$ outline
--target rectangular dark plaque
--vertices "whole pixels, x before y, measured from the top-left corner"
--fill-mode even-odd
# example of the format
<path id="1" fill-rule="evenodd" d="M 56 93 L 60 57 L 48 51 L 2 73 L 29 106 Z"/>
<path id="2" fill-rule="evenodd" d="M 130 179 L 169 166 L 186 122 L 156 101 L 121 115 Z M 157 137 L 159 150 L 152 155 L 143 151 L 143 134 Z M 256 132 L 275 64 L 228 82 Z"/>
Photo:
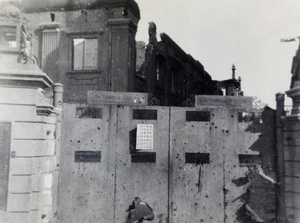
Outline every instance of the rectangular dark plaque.
<path id="1" fill-rule="evenodd" d="M 156 153 L 154 152 L 138 152 L 131 154 L 131 162 L 135 162 L 150 163 L 156 163 Z"/>
<path id="2" fill-rule="evenodd" d="M 6 210 L 7 202 L 8 182 L 9 167 L 10 153 L 10 146 L 11 128 L 11 124 L 9 123 L 0 122 L 0 189 L 0 210 Z"/>
<path id="3" fill-rule="evenodd" d="M 240 164 L 249 165 L 258 165 L 262 164 L 262 157 L 261 155 L 245 154 L 239 154 L 239 162 Z"/>
<path id="4" fill-rule="evenodd" d="M 92 107 L 77 107 L 76 110 L 76 118 L 87 118 L 102 119 L 102 108 Z"/>
<path id="5" fill-rule="evenodd" d="M 200 164 L 209 164 L 210 162 L 210 154 L 208 153 L 185 153 L 185 163 Z"/>
<path id="6" fill-rule="evenodd" d="M 210 120 L 210 112 L 208 111 L 186 111 L 186 121 L 190 121 L 205 122 L 209 122 Z"/>
<path id="7" fill-rule="evenodd" d="M 75 162 L 101 162 L 101 151 L 75 151 Z"/>
<path id="8" fill-rule="evenodd" d="M 133 119 L 142 120 L 157 120 L 157 110 L 143 109 L 133 109 Z"/>

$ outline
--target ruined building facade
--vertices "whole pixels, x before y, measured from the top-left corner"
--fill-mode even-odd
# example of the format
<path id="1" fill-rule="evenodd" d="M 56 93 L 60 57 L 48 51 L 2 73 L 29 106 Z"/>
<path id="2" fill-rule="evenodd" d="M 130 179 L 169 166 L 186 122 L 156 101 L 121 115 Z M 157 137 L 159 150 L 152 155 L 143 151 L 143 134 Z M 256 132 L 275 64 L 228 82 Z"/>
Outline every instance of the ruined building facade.
<path id="1" fill-rule="evenodd" d="M 86 101 L 86 91 L 133 91 L 133 84 L 135 68 L 135 36 L 137 29 L 137 25 L 140 18 L 139 9 L 136 3 L 130 0 L 98 1 L 80 1 L 72 2 L 66 1 L 23 1 L 21 7 L 23 15 L 26 19 L 28 28 L 33 35 L 32 40 L 33 53 L 38 59 L 42 70 L 48 74 L 54 82 L 59 81 L 65 86 L 64 97 L 65 101 L 82 102 Z"/>
<path id="2" fill-rule="evenodd" d="M 141 92 L 148 92 L 151 97 L 150 103 L 158 105 L 173 106 L 188 106 L 194 103 L 194 95 L 226 95 L 237 96 L 241 95 L 241 81 L 236 79 L 234 75 L 229 79 L 225 81 L 217 81 L 213 80 L 209 73 L 205 70 L 203 65 L 181 49 L 166 33 L 161 33 L 160 36 L 161 41 L 158 41 L 156 35 L 156 27 L 155 23 L 151 22 L 149 24 L 149 41 L 147 45 L 142 42 L 138 42 L 137 47 L 137 71 L 135 76 L 134 91 Z M 226 91 L 223 93 L 222 88 Z"/>
<path id="3" fill-rule="evenodd" d="M 22 11 L 27 21 L 28 28 L 33 34 L 33 53 L 39 62 L 41 69 L 49 75 L 55 82 L 60 81 L 65 87 L 64 97 L 66 101 L 86 102 L 86 91 L 148 92 L 150 96 L 148 100 L 154 104 L 170 106 L 185 106 L 191 103 L 196 95 L 222 95 L 221 87 L 226 89 L 226 95 L 238 95 L 240 90 L 240 83 L 234 78 L 235 84 L 224 82 L 214 81 L 200 62 L 184 52 L 167 34 L 162 33 L 160 43 L 156 38 L 156 27 L 154 23 L 150 23 L 149 30 L 149 40 L 145 52 L 145 61 L 136 72 L 136 45 L 135 36 L 140 16 L 139 8 L 134 1 L 117 0 L 111 1 L 90 1 L 71 3 L 67 1 L 51 4 L 46 1 L 25 1 L 22 5 Z M 227 86 L 233 86 L 232 90 Z"/>

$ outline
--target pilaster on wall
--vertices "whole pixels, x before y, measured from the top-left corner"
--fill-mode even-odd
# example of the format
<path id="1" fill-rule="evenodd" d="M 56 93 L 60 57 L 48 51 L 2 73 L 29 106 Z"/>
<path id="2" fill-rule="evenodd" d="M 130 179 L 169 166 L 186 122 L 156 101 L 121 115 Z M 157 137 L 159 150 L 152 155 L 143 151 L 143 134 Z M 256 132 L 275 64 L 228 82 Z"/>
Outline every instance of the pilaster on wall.
<path id="1" fill-rule="evenodd" d="M 293 103 L 293 107 L 290 115 L 284 118 L 284 133 L 283 137 L 284 147 L 284 165 L 285 199 L 285 206 L 287 222 L 289 223 L 296 222 L 300 222 L 300 202 L 299 204 L 300 196 L 300 158 L 300 120 L 300 87 L 294 87 L 286 92 L 287 95 L 292 98 Z"/>
<path id="2" fill-rule="evenodd" d="M 284 176 L 285 178 L 284 171 L 284 158 L 283 137 L 283 125 L 282 118 L 285 114 L 284 107 L 284 100 L 285 102 L 284 94 L 280 93 L 276 94 L 276 162 L 277 184 L 278 182 L 276 189 L 277 190 L 276 197 L 276 204 L 277 222 L 280 223 L 286 223 L 285 202 L 285 191 Z"/>
<path id="3" fill-rule="evenodd" d="M 42 30 L 41 49 L 40 55 L 41 69 L 46 73 L 52 77 L 57 73 L 56 70 L 57 69 L 55 65 L 58 64 L 58 52 L 60 41 L 60 31 L 61 25 L 58 23 L 47 23 L 39 25 L 41 30 Z"/>
<path id="4" fill-rule="evenodd" d="M 110 51 L 109 56 L 111 61 L 109 67 L 109 77 L 110 91 L 133 91 L 133 84 L 135 68 L 136 59 L 135 36 L 137 29 L 137 25 L 130 19 L 109 19 L 108 24 L 110 28 L 110 41 L 109 39 Z"/>

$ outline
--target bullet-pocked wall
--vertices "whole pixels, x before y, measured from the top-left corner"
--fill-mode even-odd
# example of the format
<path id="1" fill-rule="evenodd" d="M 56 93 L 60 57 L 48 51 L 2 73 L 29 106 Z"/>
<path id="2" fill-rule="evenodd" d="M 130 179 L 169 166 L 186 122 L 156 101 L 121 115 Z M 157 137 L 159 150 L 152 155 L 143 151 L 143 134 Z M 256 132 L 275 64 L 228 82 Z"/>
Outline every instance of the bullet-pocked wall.
<path id="1" fill-rule="evenodd" d="M 126 210 L 134 198 L 138 195 L 153 207 L 155 218 L 154 222 L 228 222 L 274 221 L 276 208 L 274 180 L 275 174 L 273 153 L 275 149 L 274 129 L 269 122 L 274 118 L 273 110 L 254 111 L 251 106 L 251 99 L 246 97 L 198 96 L 195 107 L 184 108 L 174 107 L 139 106 L 92 104 L 64 104 L 63 143 L 59 191 L 58 214 L 59 222 L 124 222 L 127 214 Z M 141 136 L 142 128 L 150 128 L 149 137 Z"/>
<path id="2" fill-rule="evenodd" d="M 169 129 L 168 118 L 169 108 L 150 107 L 155 114 L 149 120 L 139 116 L 133 117 L 133 113 L 138 114 L 140 108 L 136 107 L 109 105 L 91 106 L 84 104 L 64 104 L 63 143 L 61 170 L 60 180 L 59 207 L 62 211 L 58 213 L 61 222 L 81 222 L 85 221 L 92 222 L 123 222 L 126 218 L 126 210 L 134 197 L 139 196 L 147 200 L 157 212 L 159 218 L 167 219 L 168 213 L 168 147 Z M 135 145 L 131 144 L 136 137 L 132 135 L 138 123 L 153 124 L 154 140 L 154 150 L 147 153 L 139 153 L 140 157 L 135 157 L 136 154 L 131 154 L 130 149 Z"/>

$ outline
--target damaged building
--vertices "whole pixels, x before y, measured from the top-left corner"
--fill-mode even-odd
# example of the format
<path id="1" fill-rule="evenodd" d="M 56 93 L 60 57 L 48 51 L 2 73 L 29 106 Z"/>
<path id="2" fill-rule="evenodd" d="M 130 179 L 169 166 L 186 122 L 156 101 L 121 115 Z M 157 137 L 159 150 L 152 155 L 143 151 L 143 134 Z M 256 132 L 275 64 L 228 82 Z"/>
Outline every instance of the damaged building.
<path id="1" fill-rule="evenodd" d="M 252 98 L 242 96 L 240 79 L 235 79 L 235 67 L 232 67 L 232 78 L 221 81 L 213 80 L 201 63 L 186 53 L 166 34 L 160 34 L 161 41 L 157 40 L 155 23 L 149 23 L 149 43 L 143 45 L 135 40 L 140 14 L 137 3 L 132 0 L 80 0 L 76 1 L 58 0 L 26 0 L 16 4 L 9 2 L 1 3 L 0 22 L 0 138 L 1 160 L 0 221 L 13 223 L 116 222 L 124 222 L 128 214 L 126 210 L 134 198 L 139 196 L 153 207 L 154 222 L 167 223 L 196 222 L 241 222 L 298 222 L 300 218 L 298 200 L 298 168 L 299 100 L 298 53 L 294 60 L 292 85 L 287 94 L 295 100 L 291 116 L 284 115 L 284 95 L 277 94 L 277 110 L 267 107 L 260 109 L 254 108 Z"/>
<path id="2" fill-rule="evenodd" d="M 233 66 L 233 73 L 232 78 L 225 81 L 217 81 L 213 80 L 209 73 L 205 70 L 203 65 L 181 49 L 166 33 L 161 33 L 160 36 L 161 41 L 157 41 L 156 24 L 150 21 L 149 26 L 149 41 L 147 45 L 143 42 L 137 42 L 137 71 L 135 77 L 134 91 L 141 92 L 147 92 L 151 97 L 150 103 L 167 106 L 187 106 L 193 103 L 195 95 L 226 95 L 237 96 L 242 95 L 241 86 L 241 79 L 235 79 L 235 69 Z M 221 90 L 224 89 L 225 93 Z"/>

